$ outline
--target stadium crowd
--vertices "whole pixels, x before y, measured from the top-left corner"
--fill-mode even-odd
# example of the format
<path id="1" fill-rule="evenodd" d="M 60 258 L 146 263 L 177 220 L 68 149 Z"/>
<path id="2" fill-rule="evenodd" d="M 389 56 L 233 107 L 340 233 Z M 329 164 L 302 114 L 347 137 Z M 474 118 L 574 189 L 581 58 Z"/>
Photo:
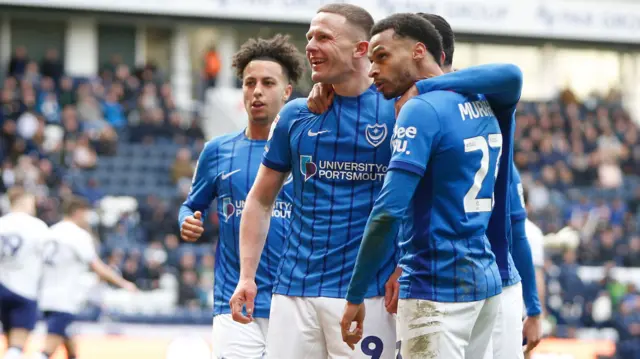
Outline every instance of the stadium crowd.
<path id="1" fill-rule="evenodd" d="M 92 78 L 72 78 L 65 75 L 56 51 L 51 49 L 43 60 L 29 59 L 27 49 L 19 47 L 11 58 L 1 89 L 0 126 L 2 130 L 0 140 L 0 162 L 2 166 L 0 193 L 18 183 L 38 196 L 38 216 L 51 226 L 60 219 L 59 208 L 62 198 L 71 194 L 80 195 L 99 208 L 99 201 L 106 196 L 118 194 L 118 187 L 104 188 L 93 174 L 100 162 L 118 155 L 119 148 L 126 143 L 140 143 L 153 148 L 169 143 L 184 147 L 173 151 L 174 163 L 169 163 L 170 182 L 175 185 L 172 196 L 159 197 L 152 194 L 141 199 L 136 213 L 123 213 L 112 226 L 106 227 L 98 217 L 94 224 L 101 252 L 110 265 L 120 270 L 126 278 L 145 290 L 157 289 L 160 275 L 168 271 L 179 277 L 178 305 L 191 308 L 211 308 L 210 297 L 213 280 L 213 248 L 207 245 L 207 251 L 199 250 L 178 255 L 177 208 L 186 195 L 193 172 L 193 160 L 199 154 L 191 149 L 202 149 L 204 136 L 196 118 L 177 109 L 171 87 L 153 66 L 131 69 L 116 56 L 102 67 L 99 76 Z M 213 229 L 206 238 L 215 242 L 216 234 Z M 4 198 L 1 213 L 7 213 L 8 204 Z"/>
<path id="2" fill-rule="evenodd" d="M 637 288 L 637 269 L 640 265 L 640 234 L 638 225 L 640 218 L 640 143 L 638 139 L 638 127 L 621 105 L 620 95 L 613 91 L 606 97 L 592 96 L 580 103 L 570 91 L 564 91 L 557 100 L 549 103 L 521 103 L 518 111 L 515 160 L 523 175 L 523 182 L 528 190 L 529 217 L 543 229 L 544 233 L 559 233 L 555 236 L 547 237 L 546 248 L 547 315 L 555 324 L 555 336 L 575 337 L 579 328 L 614 328 L 620 341 L 620 349 L 638 352 L 640 333 L 640 298 Z M 594 267 L 601 270 L 585 271 Z"/>
<path id="3" fill-rule="evenodd" d="M 60 220 L 58 209 L 61 199 L 72 193 L 87 198 L 100 214 L 100 200 L 107 196 L 127 194 L 137 198 L 135 210 L 125 211 L 107 225 L 96 215 L 95 225 L 100 251 L 107 263 L 121 271 L 124 277 L 147 292 L 161 288 L 163 275 L 169 274 L 177 278 L 176 303 L 178 307 L 201 312 L 209 323 L 212 300 L 214 257 L 218 218 L 215 213 L 209 214 L 203 241 L 196 245 L 182 243 L 178 236 L 177 212 L 189 189 L 195 161 L 204 145 L 204 135 L 196 115 L 177 109 L 172 92 L 161 71 L 153 66 L 132 69 L 115 56 L 95 78 L 72 78 L 67 76 L 55 50 L 50 50 L 41 62 L 29 58 L 27 49 L 18 47 L 8 66 L 0 92 L 0 162 L 2 167 L 0 193 L 17 183 L 38 195 L 38 214 L 48 225 Z M 634 283 L 613 278 L 617 267 L 640 267 L 640 154 L 639 129 L 621 105 L 620 96 L 613 91 L 606 97 L 592 96 L 579 102 L 570 91 L 564 91 L 556 100 L 545 103 L 521 103 L 518 110 L 515 159 L 527 189 L 530 218 L 547 233 L 569 233 L 572 240 L 556 240 L 549 246 L 546 263 L 547 283 L 547 315 L 557 323 L 555 335 L 572 338 L 580 327 L 615 328 L 623 346 L 640 346 L 640 297 Z M 150 155 L 161 151 L 156 174 L 141 172 L 142 182 L 114 182 L 119 170 L 135 170 L 129 161 L 141 147 Z M 579 266 L 603 266 L 604 276 L 595 280 L 581 276 Z M 163 176 L 146 191 L 127 192 L 124 187 L 146 186 L 148 177 Z M 102 163 L 109 163 L 108 176 L 97 175 Z M 6 200 L 0 209 L 6 214 Z"/>

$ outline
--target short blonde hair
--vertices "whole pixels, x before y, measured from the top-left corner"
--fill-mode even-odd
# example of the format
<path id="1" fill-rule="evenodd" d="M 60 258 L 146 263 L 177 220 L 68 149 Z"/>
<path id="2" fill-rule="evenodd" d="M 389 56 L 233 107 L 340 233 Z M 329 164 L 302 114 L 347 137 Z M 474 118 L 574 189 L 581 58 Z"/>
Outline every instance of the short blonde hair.
<path id="1" fill-rule="evenodd" d="M 24 190 L 24 188 L 20 186 L 15 186 L 10 188 L 9 188 L 7 192 L 7 196 L 9 200 L 11 206 L 15 206 L 18 202 L 26 196 L 30 194 Z"/>

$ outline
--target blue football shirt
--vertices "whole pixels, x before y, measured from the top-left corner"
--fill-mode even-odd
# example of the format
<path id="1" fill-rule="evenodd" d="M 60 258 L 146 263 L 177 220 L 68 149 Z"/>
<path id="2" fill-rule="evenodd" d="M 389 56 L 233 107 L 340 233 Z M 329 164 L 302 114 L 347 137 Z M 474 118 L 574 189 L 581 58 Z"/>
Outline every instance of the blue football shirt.
<path id="1" fill-rule="evenodd" d="M 247 195 L 256 177 L 267 141 L 248 139 L 243 131 L 217 137 L 207 143 L 199 158 L 191 190 L 181 209 L 181 220 L 197 211 L 205 213 L 215 198 L 217 202 L 217 211 L 220 223 L 219 236 L 216 252 L 214 295 L 214 315 L 230 313 L 229 301 L 239 280 L 240 269 L 239 252 L 239 224 Z M 292 211 L 291 197 L 292 191 L 291 177 L 286 182 L 275 203 L 266 243 L 256 275 L 258 293 L 255 303 L 254 317 L 269 318 L 272 287 L 282 251 L 284 239 L 290 227 L 289 223 Z"/>
<path id="2" fill-rule="evenodd" d="M 473 95 L 467 96 L 447 91 L 434 91 L 416 97 L 408 101 L 400 112 L 392 140 L 393 153 L 389 168 L 411 172 L 422 177 L 414 194 L 406 216 L 408 220 L 404 237 L 400 244 L 403 255 L 400 262 L 404 274 L 400 277 L 401 290 L 400 297 L 422 299 L 443 302 L 463 302 L 480 300 L 499 294 L 501 290 L 501 277 L 486 233 L 494 204 L 493 194 L 502 148 L 502 136 L 499 124 L 488 102 L 481 96 Z"/>
<path id="3" fill-rule="evenodd" d="M 511 175 L 512 175 L 511 179 L 510 188 L 511 218 L 512 222 L 523 220 L 527 218 L 527 214 L 525 206 L 524 198 L 524 194 L 523 187 L 521 181 L 521 177 L 519 171 L 514 164 L 512 164 Z"/>
<path id="4" fill-rule="evenodd" d="M 506 243 L 507 247 L 508 247 L 506 268 L 500 271 L 503 282 L 503 287 L 507 287 L 518 283 L 521 281 L 521 277 L 515 265 L 512 252 L 513 252 L 513 241 L 517 239 L 515 237 L 514 228 L 519 225 L 519 222 L 524 222 L 527 216 L 524 206 L 523 191 L 519 172 L 512 161 L 511 170 L 511 176 L 509 186 L 510 218 L 512 231 L 511 240 Z M 499 241 L 491 244 L 495 246 L 499 244 Z"/>
<path id="5" fill-rule="evenodd" d="M 344 298 L 350 280 L 368 216 L 382 186 L 391 154 L 390 139 L 395 119 L 393 100 L 386 100 L 373 86 L 358 97 L 347 97 L 336 95 L 330 109 L 322 115 L 311 114 L 306 105 L 306 99 L 297 99 L 290 102 L 282 109 L 262 161 L 265 166 L 274 170 L 292 173 L 294 187 L 292 219 L 273 293 L 295 296 Z M 383 295 L 385 282 L 396 267 L 395 251 L 386 254 L 384 262 L 367 292 L 366 297 Z"/>

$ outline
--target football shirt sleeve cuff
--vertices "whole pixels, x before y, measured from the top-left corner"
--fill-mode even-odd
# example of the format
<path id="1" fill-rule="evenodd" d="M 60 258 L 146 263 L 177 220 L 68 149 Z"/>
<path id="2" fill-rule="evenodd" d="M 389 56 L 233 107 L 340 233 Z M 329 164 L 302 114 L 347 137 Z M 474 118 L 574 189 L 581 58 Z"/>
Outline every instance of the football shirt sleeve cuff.
<path id="1" fill-rule="evenodd" d="M 392 161 L 389 166 L 389 170 L 396 169 L 398 169 L 410 172 L 418 175 L 419 176 L 423 176 L 425 171 L 425 169 L 420 166 L 417 165 L 412 163 L 401 161 Z"/>
<path id="2" fill-rule="evenodd" d="M 263 157 L 262 160 L 262 164 L 267 167 L 271 169 L 276 171 L 285 173 L 290 171 L 290 166 L 285 164 L 275 163 L 277 162 L 272 161 L 265 157 Z"/>

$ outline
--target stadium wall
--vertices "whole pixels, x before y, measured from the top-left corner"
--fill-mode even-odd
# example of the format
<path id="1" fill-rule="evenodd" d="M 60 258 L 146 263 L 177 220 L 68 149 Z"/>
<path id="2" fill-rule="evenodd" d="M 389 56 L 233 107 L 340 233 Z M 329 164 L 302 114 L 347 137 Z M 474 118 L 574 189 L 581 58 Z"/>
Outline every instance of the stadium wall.
<path id="1" fill-rule="evenodd" d="M 447 18 L 460 36 L 456 50 L 455 66 L 460 68 L 487 62 L 514 62 L 522 68 L 526 80 L 522 99 L 533 100 L 548 100 L 569 85 L 580 98 L 585 98 L 593 91 L 606 92 L 614 85 L 624 93 L 625 106 L 639 119 L 640 110 L 640 49 L 640 4 L 626 2 L 615 6 L 598 2 L 577 0 L 548 2 L 540 0 L 521 2 L 466 0 L 447 1 L 379 1 L 351 0 L 364 6 L 378 18 L 396 11 L 421 11 L 441 14 Z M 195 109 L 193 98 L 205 99 L 199 80 L 203 53 L 211 43 L 215 43 L 222 63 L 229 64 L 237 47 L 250 36 L 270 36 L 278 32 L 290 33 L 297 45 L 303 49 L 306 25 L 317 7 L 331 0 L 239 0 L 235 1 L 219 0 L 150 1 L 100 0 L 89 2 L 73 0 L 0 0 L 0 7 L 4 6 L 0 20 L 0 63 L 6 64 L 15 45 L 15 23 L 31 19 L 62 22 L 64 29 L 62 51 L 67 72 L 77 76 L 91 76 L 98 70 L 107 33 L 112 32 L 119 26 L 131 29 L 131 65 L 141 65 L 151 60 L 159 62 L 164 71 L 170 74 L 178 105 L 184 109 Z M 222 66 L 217 79 L 216 88 L 234 89 L 236 81 L 231 66 Z M 212 114 L 237 113 L 207 102 L 208 129 L 214 129 L 221 121 Z M 167 34 L 161 41 L 151 41 L 160 28 Z M 207 130 L 208 136 L 218 134 Z M 303 81 L 307 89 L 310 81 Z M 40 26 L 43 21 L 31 25 Z M 243 116 L 235 120 L 242 122 Z"/>

